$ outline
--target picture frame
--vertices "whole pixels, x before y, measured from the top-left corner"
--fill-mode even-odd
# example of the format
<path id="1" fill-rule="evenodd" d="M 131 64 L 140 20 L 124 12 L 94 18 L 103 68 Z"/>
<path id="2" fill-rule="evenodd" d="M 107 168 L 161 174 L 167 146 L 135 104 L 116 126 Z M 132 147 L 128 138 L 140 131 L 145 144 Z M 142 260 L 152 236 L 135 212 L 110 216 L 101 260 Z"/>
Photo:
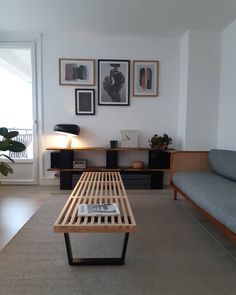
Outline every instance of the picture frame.
<path id="1" fill-rule="evenodd" d="M 61 85 L 65 85 L 90 86 L 94 86 L 95 84 L 95 60 L 93 59 L 80 59 L 64 58 L 60 58 L 59 61 L 59 84 Z"/>
<path id="2" fill-rule="evenodd" d="M 159 95 L 158 91 L 159 89 L 158 81 L 159 77 L 159 61 L 155 60 L 134 60 L 133 63 L 133 96 L 136 97 L 154 97 Z"/>
<path id="3" fill-rule="evenodd" d="M 119 60 L 99 59 L 98 62 L 98 105 L 117 106 L 128 106 L 130 103 L 130 60 Z"/>
<path id="4" fill-rule="evenodd" d="M 75 111 L 76 115 L 95 115 L 95 90 L 93 89 L 75 89 Z"/>

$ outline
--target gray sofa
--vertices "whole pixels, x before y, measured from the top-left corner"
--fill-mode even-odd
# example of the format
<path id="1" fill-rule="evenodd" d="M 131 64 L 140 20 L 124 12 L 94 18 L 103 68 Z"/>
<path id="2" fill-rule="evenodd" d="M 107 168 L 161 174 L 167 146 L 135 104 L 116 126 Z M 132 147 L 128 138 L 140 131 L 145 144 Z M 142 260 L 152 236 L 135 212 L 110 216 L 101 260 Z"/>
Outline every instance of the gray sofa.
<path id="1" fill-rule="evenodd" d="M 172 154 L 171 161 L 171 183 L 174 189 L 174 198 L 177 199 L 177 192 L 178 192 L 190 200 L 216 223 L 235 239 L 236 237 L 236 151 L 222 150 L 213 149 L 208 152 L 176 152 Z"/>

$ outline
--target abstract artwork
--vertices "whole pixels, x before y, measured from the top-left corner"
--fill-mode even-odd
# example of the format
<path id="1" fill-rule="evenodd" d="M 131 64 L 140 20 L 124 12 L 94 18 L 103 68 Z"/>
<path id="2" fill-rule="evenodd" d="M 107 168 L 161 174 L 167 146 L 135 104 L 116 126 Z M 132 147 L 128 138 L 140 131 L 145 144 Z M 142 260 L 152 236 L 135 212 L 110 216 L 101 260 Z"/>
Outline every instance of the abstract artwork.
<path id="1" fill-rule="evenodd" d="M 129 90 L 130 68 L 130 60 L 98 60 L 98 105 L 122 105 L 126 106 L 129 105 Z"/>
<path id="2" fill-rule="evenodd" d="M 95 60 L 91 59 L 70 59 L 68 58 L 62 59 L 63 58 L 59 59 L 59 84 L 62 85 L 69 85 L 90 86 L 95 85 Z"/>
<path id="3" fill-rule="evenodd" d="M 158 96 L 158 75 L 159 61 L 151 61 L 145 60 L 147 61 L 133 61 L 133 96 L 138 96 L 142 97 L 151 96 Z"/>
<path id="4" fill-rule="evenodd" d="M 94 115 L 95 113 L 95 90 L 93 89 L 75 89 L 75 107 L 76 111 L 75 111 L 77 115 Z"/>

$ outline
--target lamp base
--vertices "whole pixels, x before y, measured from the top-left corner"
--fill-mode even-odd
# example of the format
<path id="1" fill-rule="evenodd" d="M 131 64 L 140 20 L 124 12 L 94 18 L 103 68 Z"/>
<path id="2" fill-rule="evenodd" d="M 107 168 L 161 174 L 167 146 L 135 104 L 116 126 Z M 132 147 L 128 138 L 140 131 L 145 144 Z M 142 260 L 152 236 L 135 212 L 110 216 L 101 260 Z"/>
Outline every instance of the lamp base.
<path id="1" fill-rule="evenodd" d="M 71 149 L 71 146 L 73 135 L 67 135 L 66 143 L 66 147 L 67 149 Z"/>

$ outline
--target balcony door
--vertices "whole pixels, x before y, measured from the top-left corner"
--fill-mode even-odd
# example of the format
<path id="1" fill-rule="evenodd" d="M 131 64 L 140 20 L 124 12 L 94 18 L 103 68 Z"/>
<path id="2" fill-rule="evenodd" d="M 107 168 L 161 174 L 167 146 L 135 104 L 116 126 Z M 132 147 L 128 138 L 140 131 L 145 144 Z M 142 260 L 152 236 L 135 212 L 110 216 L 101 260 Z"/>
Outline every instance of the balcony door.
<path id="1" fill-rule="evenodd" d="M 15 163 L 11 164 L 14 172 L 15 173 L 6 177 L 0 175 L 0 181 L 4 184 L 37 184 L 37 159 L 36 148 L 37 128 L 36 124 L 37 120 L 36 115 L 36 81 L 35 44 L 27 42 L 28 43 L 1 43 L 0 41 L 0 123 L 0 127 L 5 127 L 11 130 L 15 130 L 19 132 L 16 140 L 23 142 L 27 148 L 24 152 L 18 153 L 8 152 L 9 156 L 14 159 Z"/>

